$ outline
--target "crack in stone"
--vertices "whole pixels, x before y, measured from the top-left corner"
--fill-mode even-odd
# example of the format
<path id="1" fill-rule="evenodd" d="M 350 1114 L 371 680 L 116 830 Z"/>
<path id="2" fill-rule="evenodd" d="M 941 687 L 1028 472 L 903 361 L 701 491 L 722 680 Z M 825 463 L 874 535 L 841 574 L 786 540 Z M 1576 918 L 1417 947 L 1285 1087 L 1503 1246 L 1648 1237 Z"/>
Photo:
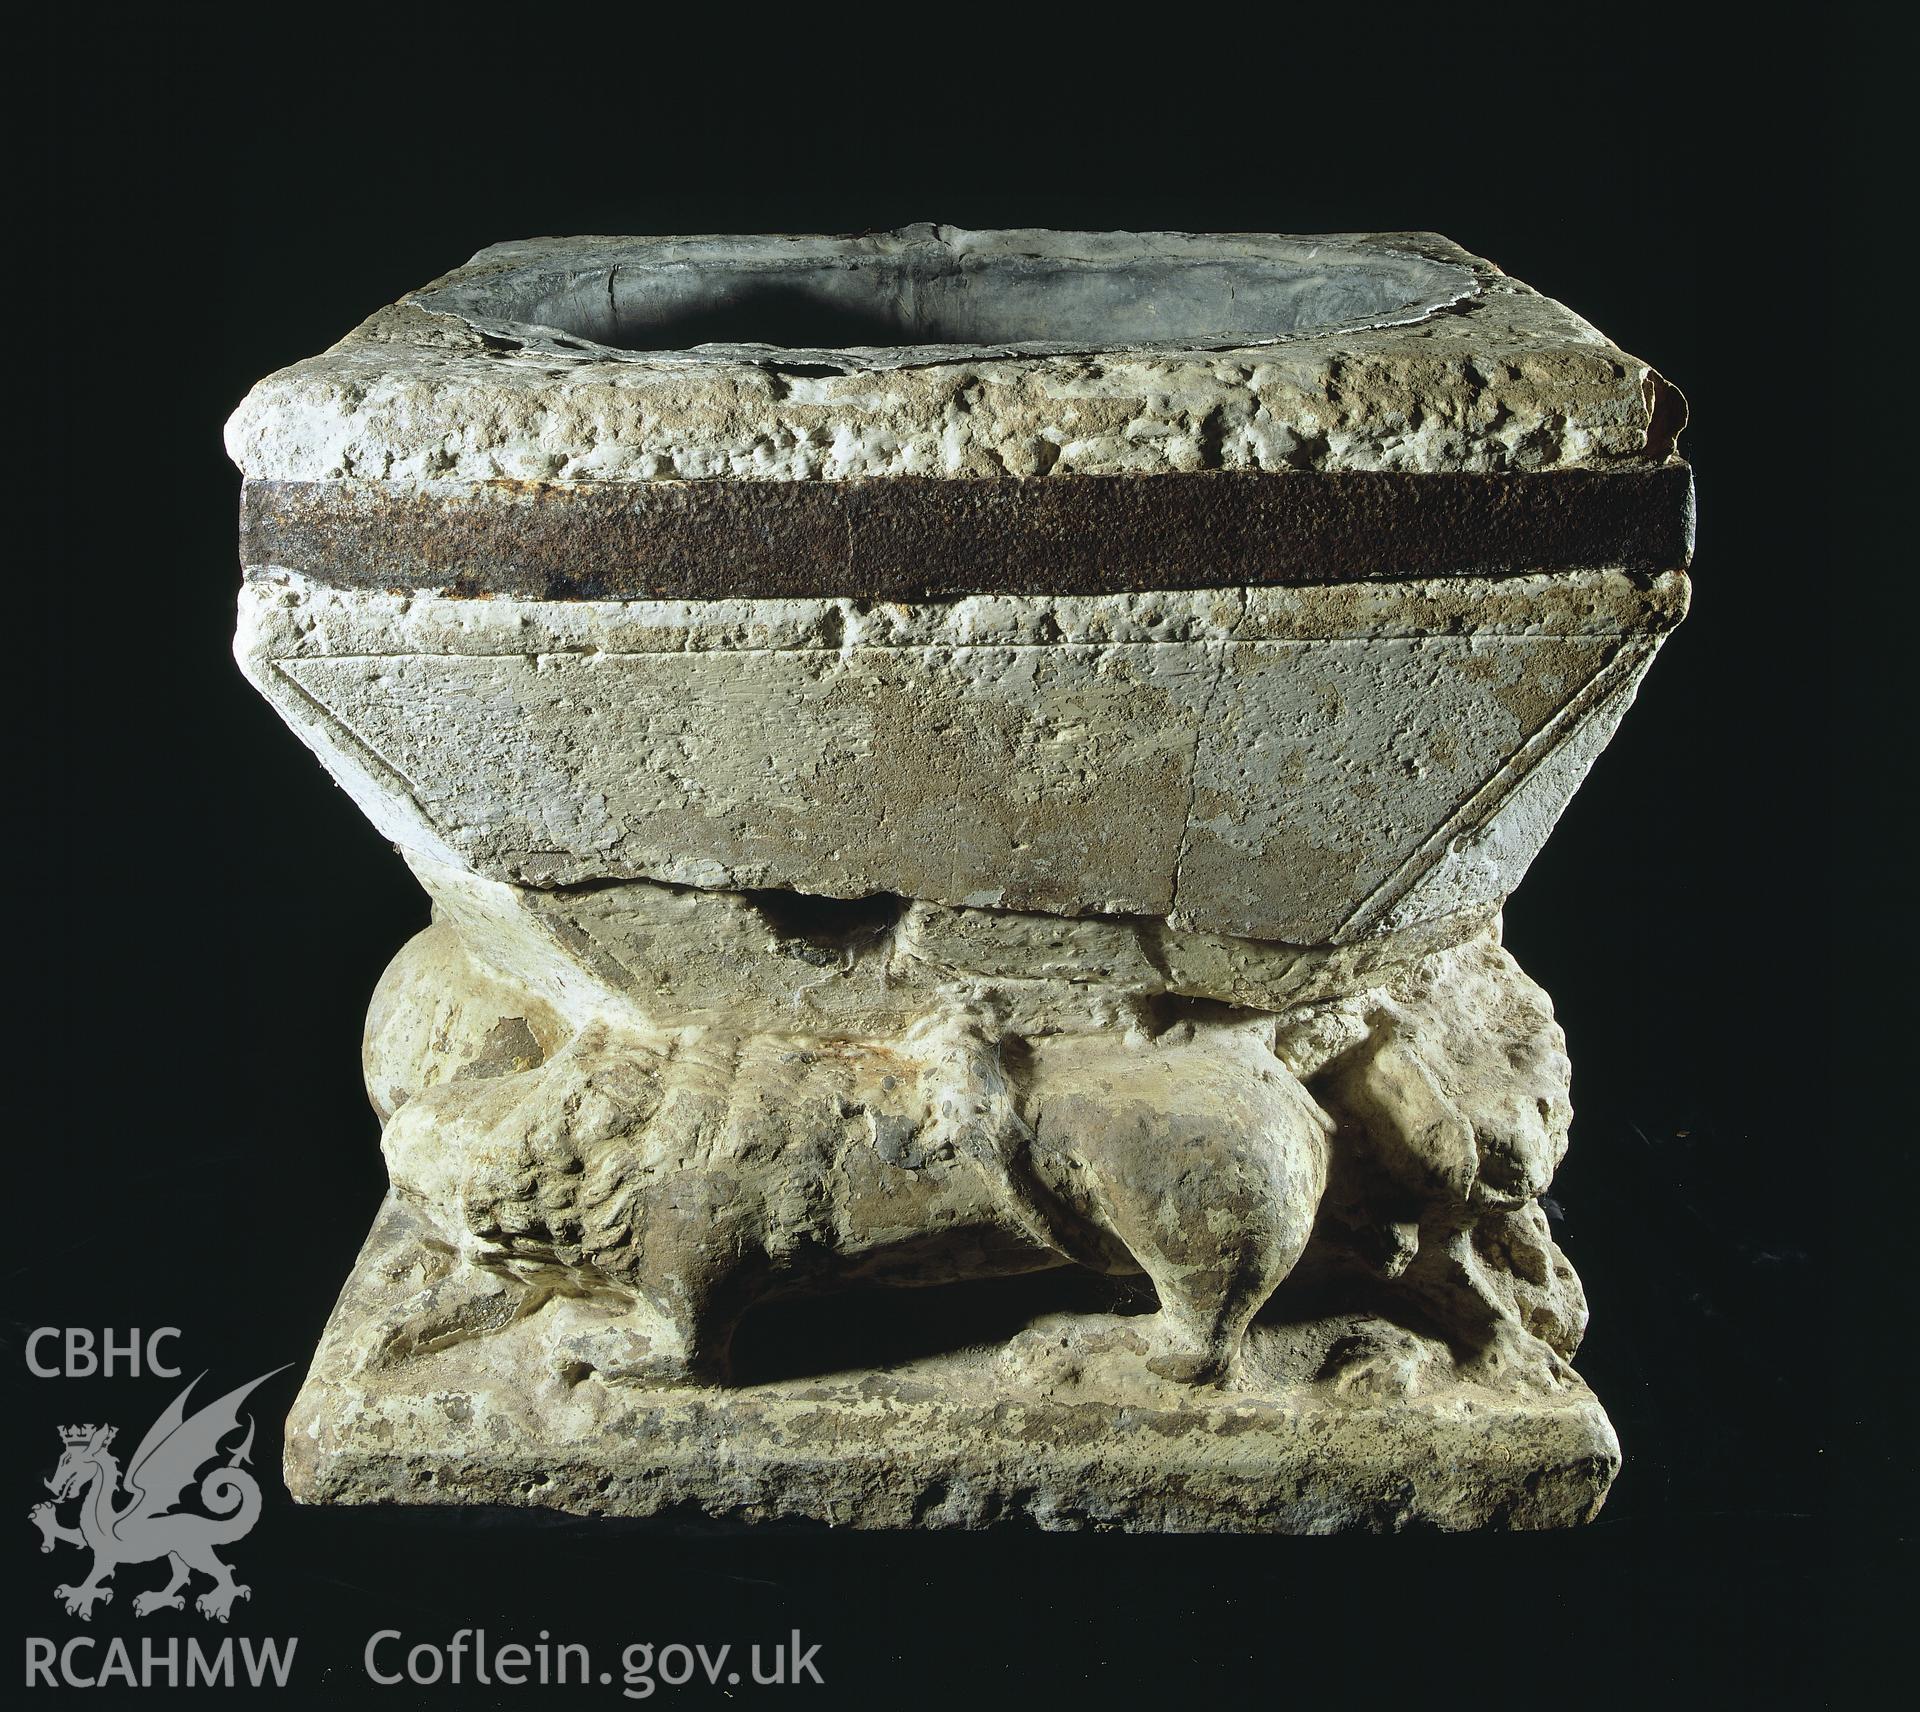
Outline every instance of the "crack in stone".
<path id="1" fill-rule="evenodd" d="M 1226 674 L 1225 649 L 1234 644 L 1226 639 L 1202 644 L 1213 658 L 1213 673 L 1196 714 L 1194 742 L 1188 761 L 1188 798 L 1183 814 L 1180 846 L 1175 859 L 1167 907 L 1169 916 L 1178 911 L 1184 865 L 1189 852 L 1193 827 L 1193 816 L 1198 794 L 1198 759 L 1207 730 L 1212 708 Z"/>

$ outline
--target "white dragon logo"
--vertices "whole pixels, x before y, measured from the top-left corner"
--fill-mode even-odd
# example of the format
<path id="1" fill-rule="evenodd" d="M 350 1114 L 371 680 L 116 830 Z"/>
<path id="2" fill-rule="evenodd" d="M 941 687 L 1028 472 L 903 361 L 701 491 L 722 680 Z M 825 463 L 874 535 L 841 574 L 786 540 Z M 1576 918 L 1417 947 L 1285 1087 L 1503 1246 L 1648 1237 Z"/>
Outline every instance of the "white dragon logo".
<path id="1" fill-rule="evenodd" d="M 234 1600 L 251 1596 L 213 1549 L 246 1536 L 261 1514 L 261 1491 L 255 1476 L 244 1468 L 254 1441 L 250 1417 L 244 1441 L 199 1483 L 198 1497 L 210 1516 L 176 1509 L 201 1467 L 222 1454 L 221 1441 L 238 1428 L 240 1404 L 280 1368 L 230 1392 L 187 1417 L 185 1407 L 198 1378 L 190 1382 L 149 1430 L 131 1459 L 124 1478 L 125 1503 L 116 1500 L 123 1483 L 118 1461 L 110 1452 L 117 1428 L 88 1425 L 61 1428 L 63 1454 L 46 1486 L 55 1496 L 28 1512 L 42 1536 L 41 1552 L 50 1552 L 58 1542 L 92 1548 L 93 1569 L 79 1587 L 63 1584 L 53 1591 L 68 1613 L 90 1621 L 95 1602 L 111 1603 L 112 1590 L 104 1585 L 120 1566 L 168 1558 L 172 1576 L 164 1588 L 138 1593 L 132 1607 L 142 1618 L 162 1608 L 184 1609 L 182 1591 L 196 1570 L 213 1578 L 215 1585 L 197 1598 L 196 1607 L 205 1617 L 227 1622 Z M 57 1506 L 80 1494 L 79 1527 L 61 1525 Z"/>

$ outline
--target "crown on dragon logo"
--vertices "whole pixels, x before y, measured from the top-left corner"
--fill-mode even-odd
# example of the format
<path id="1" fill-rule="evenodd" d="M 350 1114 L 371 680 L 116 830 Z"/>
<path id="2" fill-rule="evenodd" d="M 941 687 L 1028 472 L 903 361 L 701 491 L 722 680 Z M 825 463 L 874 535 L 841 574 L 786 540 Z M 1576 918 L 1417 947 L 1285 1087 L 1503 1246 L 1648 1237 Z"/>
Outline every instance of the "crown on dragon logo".
<path id="1" fill-rule="evenodd" d="M 91 1442 L 97 1430 L 93 1424 L 61 1427 L 60 1433 L 63 1443 L 69 1446 L 83 1445 Z M 117 1428 L 108 1427 L 104 1432 L 101 1443 L 103 1449 L 113 1441 Z"/>

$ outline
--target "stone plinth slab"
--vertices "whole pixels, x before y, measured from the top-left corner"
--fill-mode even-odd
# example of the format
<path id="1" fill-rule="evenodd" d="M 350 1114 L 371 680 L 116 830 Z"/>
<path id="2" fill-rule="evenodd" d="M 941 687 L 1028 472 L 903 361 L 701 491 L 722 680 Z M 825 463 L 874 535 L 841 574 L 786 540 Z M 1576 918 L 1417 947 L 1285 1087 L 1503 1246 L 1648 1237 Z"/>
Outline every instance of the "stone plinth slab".
<path id="1" fill-rule="evenodd" d="M 1352 1529 L 1558 1527 L 1589 1518 L 1618 1468 L 1619 1448 L 1602 1409 L 1577 1378 L 1555 1392 L 1519 1396 L 1496 1386 L 1449 1388 L 1437 1398 L 1382 1399 L 1336 1379 L 1300 1385 L 1332 1349 L 1409 1336 L 1362 1318 L 1253 1329 L 1242 1387 L 1195 1406 L 1191 1393 L 1146 1371 L 1121 1334 L 1088 1360 L 1092 1316 L 1042 1312 L 1006 1346 L 960 1347 L 886 1365 L 723 1388 L 607 1383 L 570 1360 L 567 1347 L 606 1322 L 588 1305 L 555 1300 L 479 1338 L 368 1365 L 369 1331 L 404 1328 L 446 1264 L 443 1251 L 406 1211 L 390 1204 L 377 1220 L 287 1423 L 286 1478 L 299 1501 L 350 1504 L 488 1504 L 607 1516 L 876 1528 L 1036 1525 L 1043 1529 L 1320 1534 Z M 1052 1367 L 1052 1384 L 1036 1393 L 1035 1372 Z"/>

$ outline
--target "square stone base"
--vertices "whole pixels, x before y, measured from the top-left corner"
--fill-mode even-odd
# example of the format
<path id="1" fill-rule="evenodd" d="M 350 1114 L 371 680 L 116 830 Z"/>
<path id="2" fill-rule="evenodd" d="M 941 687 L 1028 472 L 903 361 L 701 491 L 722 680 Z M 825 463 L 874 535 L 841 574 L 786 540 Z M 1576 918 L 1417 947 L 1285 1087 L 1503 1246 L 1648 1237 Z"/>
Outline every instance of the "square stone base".
<path id="1" fill-rule="evenodd" d="M 285 1478 L 302 1503 L 485 1504 L 551 1508 L 580 1514 L 730 1522 L 793 1520 L 869 1528 L 978 1527 L 1009 1520 L 1052 1529 L 1320 1534 L 1346 1529 L 1549 1527 L 1584 1522 L 1597 1511 L 1620 1461 L 1616 1438 L 1599 1403 L 1577 1379 L 1555 1391 L 1504 1392 L 1452 1379 L 1388 1399 L 1300 1377 L 1302 1339 L 1328 1344 L 1365 1323 L 1255 1326 L 1238 1389 L 1197 1391 L 1155 1379 L 1128 1357 L 1124 1318 L 1044 1313 L 1007 1342 L 954 1348 L 865 1368 L 716 1387 L 614 1382 L 566 1354 L 615 1321 L 593 1305 L 560 1299 L 448 1343 L 401 1338 L 405 1358 L 384 1354 L 447 1255 L 401 1205 L 385 1205 L 330 1321 L 287 1425 Z"/>

